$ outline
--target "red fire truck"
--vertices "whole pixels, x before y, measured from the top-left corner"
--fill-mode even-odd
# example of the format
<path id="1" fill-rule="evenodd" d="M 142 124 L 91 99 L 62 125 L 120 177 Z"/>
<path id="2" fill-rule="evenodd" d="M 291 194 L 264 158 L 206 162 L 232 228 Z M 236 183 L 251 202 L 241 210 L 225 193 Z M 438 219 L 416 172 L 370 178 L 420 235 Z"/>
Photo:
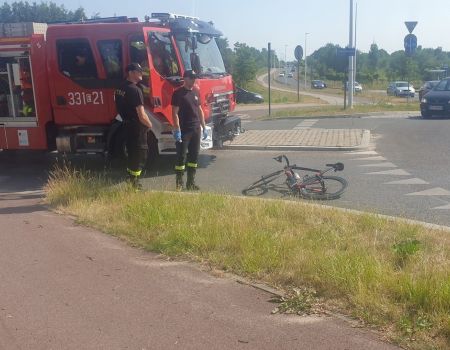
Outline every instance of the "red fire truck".
<path id="1" fill-rule="evenodd" d="M 222 34 L 211 24 L 196 18 L 157 12 L 143 22 L 125 17 L 118 17 L 92 20 L 80 23 L 47 24 L 29 23 L 0 24 L 0 150 L 54 150 L 67 153 L 100 153 L 120 155 L 124 150 L 124 138 L 121 118 L 115 109 L 114 92 L 123 80 L 127 63 L 136 62 L 145 68 L 143 86 L 147 111 L 153 124 L 149 139 L 150 152 L 166 153 L 175 151 L 172 135 L 171 97 L 175 89 L 182 85 L 183 71 L 193 68 L 199 75 L 197 85 L 208 126 L 209 138 L 202 142 L 202 148 L 211 148 L 213 143 L 221 147 L 223 141 L 230 139 L 240 131 L 240 118 L 227 114 L 235 108 L 234 84 L 231 76 L 227 73 L 215 39 Z"/>

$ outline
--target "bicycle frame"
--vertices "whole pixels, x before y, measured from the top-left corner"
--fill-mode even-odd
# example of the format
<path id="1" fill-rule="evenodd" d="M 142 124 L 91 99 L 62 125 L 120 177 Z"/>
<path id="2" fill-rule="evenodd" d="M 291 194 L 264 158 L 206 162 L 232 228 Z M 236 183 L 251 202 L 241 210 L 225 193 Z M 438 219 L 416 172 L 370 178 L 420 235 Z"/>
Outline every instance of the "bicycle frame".
<path id="1" fill-rule="evenodd" d="M 292 186 L 288 184 L 291 189 L 295 188 L 298 189 L 304 188 L 309 185 L 316 183 L 320 183 L 323 192 L 324 183 L 322 179 L 323 174 L 336 169 L 332 166 L 324 170 L 322 170 L 297 166 L 296 164 L 290 166 L 289 160 L 286 155 L 282 155 L 273 159 L 278 160 L 276 161 L 281 162 L 284 158 L 286 165 L 283 170 L 288 180 L 291 178 L 295 178 L 295 182 Z M 295 175 L 294 170 L 299 170 L 303 171 L 314 172 L 314 176 L 310 176 L 306 175 L 306 182 L 305 177 L 301 180 L 296 178 Z M 267 176 L 274 176 L 275 172 Z"/>

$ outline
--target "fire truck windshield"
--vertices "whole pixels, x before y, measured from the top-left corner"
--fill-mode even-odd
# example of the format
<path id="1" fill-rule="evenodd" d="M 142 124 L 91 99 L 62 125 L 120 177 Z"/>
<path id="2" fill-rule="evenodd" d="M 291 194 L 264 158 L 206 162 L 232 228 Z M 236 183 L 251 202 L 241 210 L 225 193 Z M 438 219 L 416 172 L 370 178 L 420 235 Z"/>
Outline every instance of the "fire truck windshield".
<path id="1" fill-rule="evenodd" d="M 190 35 L 177 35 L 176 40 L 183 62 L 184 66 L 186 70 L 192 69 L 197 70 L 200 77 L 220 75 L 227 74 L 225 68 L 223 60 L 215 39 L 210 36 L 202 34 L 197 34 L 195 37 Z"/>

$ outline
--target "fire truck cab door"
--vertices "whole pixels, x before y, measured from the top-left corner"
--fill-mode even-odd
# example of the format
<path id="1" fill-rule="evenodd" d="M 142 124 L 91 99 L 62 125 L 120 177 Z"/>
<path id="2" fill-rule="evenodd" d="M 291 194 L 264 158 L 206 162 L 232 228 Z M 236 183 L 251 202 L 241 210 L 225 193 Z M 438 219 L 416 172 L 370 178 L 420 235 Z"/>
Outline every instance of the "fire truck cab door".
<path id="1" fill-rule="evenodd" d="M 144 36 L 146 45 L 148 49 L 149 73 L 150 101 L 154 112 L 163 114 L 167 120 L 171 121 L 171 115 L 172 111 L 171 104 L 171 98 L 175 89 L 180 86 L 181 76 L 180 64 L 176 52 L 175 43 L 169 30 L 165 28 L 144 28 Z"/>
<path id="2" fill-rule="evenodd" d="M 87 39 L 60 39 L 51 45 L 55 45 L 52 51 L 55 57 L 50 61 L 54 63 L 49 68 L 51 75 L 50 83 L 51 87 L 51 97 L 56 123 L 62 125 L 73 125 L 94 124 L 108 124 L 112 118 L 111 117 L 108 105 L 109 101 L 109 92 L 105 84 L 105 80 L 99 76 L 100 71 L 98 62 L 100 61 L 95 49 L 94 43 Z"/>

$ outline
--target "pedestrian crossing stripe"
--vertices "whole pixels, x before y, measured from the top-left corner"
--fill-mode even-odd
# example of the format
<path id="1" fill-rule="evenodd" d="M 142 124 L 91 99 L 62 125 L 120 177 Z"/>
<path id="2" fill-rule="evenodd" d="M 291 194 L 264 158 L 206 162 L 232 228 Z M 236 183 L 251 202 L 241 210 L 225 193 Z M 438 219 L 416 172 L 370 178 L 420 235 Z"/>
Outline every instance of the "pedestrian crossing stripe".
<path id="1" fill-rule="evenodd" d="M 359 161 L 385 161 L 386 159 L 385 157 L 381 156 L 375 156 L 371 157 L 361 158 L 356 158 L 350 160 Z"/>
<path id="2" fill-rule="evenodd" d="M 394 168 L 398 167 L 394 164 L 389 162 L 385 162 L 383 163 L 367 164 L 359 165 L 359 167 L 378 167 L 390 168 Z"/>
<path id="3" fill-rule="evenodd" d="M 318 119 L 306 119 L 308 120 L 304 120 L 298 124 L 294 127 L 294 130 L 302 129 L 306 129 L 311 127 L 318 122 Z"/>
<path id="4" fill-rule="evenodd" d="M 425 185 L 429 184 L 429 183 L 419 178 L 409 178 L 411 179 L 398 180 L 385 183 L 385 184 L 390 185 L 421 185 L 421 184 Z"/>
<path id="5" fill-rule="evenodd" d="M 366 175 L 383 175 L 402 176 L 411 176 L 411 174 L 401 169 L 397 169 L 393 170 L 390 170 L 375 172 L 366 173 Z"/>
<path id="6" fill-rule="evenodd" d="M 449 204 L 442 206 L 433 208 L 433 210 L 450 210 L 450 204 Z"/>
<path id="7" fill-rule="evenodd" d="M 406 195 L 410 196 L 450 196 L 450 191 L 447 190 L 439 187 L 435 187 L 437 188 L 434 188 L 418 192 L 410 193 Z"/>

